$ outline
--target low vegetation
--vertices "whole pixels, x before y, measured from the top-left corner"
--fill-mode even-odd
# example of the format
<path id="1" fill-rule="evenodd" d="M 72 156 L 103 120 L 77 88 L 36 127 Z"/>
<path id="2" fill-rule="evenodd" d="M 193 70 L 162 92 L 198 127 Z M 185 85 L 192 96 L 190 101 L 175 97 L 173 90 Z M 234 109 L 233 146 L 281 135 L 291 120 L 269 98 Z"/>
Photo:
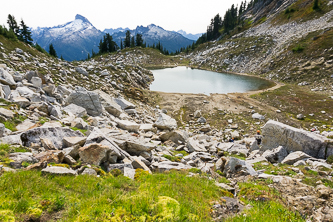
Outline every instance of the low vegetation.
<path id="1" fill-rule="evenodd" d="M 84 175 L 75 177 L 69 176 L 47 176 L 35 171 L 24 171 L 16 173 L 4 173 L 0 178 L 0 218 L 8 216 L 15 217 L 18 221 L 27 220 L 51 220 L 57 217 L 65 221 L 187 221 L 210 221 L 210 202 L 219 198 L 226 192 L 215 186 L 213 182 L 201 177 L 187 177 L 185 172 L 173 172 L 152 175 L 142 174 L 133 181 L 121 175 L 116 177 L 108 175 L 101 178 Z"/>

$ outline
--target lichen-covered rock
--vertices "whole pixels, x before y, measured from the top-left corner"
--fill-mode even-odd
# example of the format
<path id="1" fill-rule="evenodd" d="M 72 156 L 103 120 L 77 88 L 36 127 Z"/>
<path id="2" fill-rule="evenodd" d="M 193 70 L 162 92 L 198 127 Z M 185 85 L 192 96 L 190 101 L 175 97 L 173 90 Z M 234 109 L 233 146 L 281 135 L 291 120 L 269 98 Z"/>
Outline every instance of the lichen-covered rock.
<path id="1" fill-rule="evenodd" d="M 23 133 L 22 133 L 20 137 L 24 146 L 29 147 L 30 147 L 31 143 L 37 143 L 37 144 L 41 143 L 40 139 L 42 138 L 46 138 L 53 142 L 54 145 L 56 149 L 61 149 L 64 147 L 63 144 L 63 138 L 68 137 L 84 137 L 84 135 L 79 131 L 75 131 L 67 128 L 59 127 L 37 127 L 32 129 L 31 129 Z"/>

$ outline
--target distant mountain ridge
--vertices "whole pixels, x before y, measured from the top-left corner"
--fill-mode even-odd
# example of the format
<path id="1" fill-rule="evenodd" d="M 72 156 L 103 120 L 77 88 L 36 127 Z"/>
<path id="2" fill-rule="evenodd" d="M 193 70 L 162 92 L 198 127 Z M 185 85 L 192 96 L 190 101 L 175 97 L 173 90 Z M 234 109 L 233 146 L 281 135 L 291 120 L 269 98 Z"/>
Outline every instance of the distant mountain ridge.
<path id="1" fill-rule="evenodd" d="M 203 33 L 193 34 L 185 32 L 187 31 L 181 30 L 179 30 L 176 32 L 191 40 L 197 41 L 198 39 Z"/>
<path id="2" fill-rule="evenodd" d="M 170 52 L 174 52 L 182 47 L 187 47 L 187 46 L 192 44 L 194 41 L 187 38 L 182 35 L 181 34 L 174 31 L 168 31 L 163 29 L 163 28 L 153 24 L 151 24 L 146 27 L 142 26 L 137 26 L 135 30 L 130 30 L 131 34 L 131 36 L 136 36 L 137 33 L 142 34 L 142 37 L 144 41 L 148 45 L 158 44 L 160 42 L 164 48 L 165 48 Z M 127 31 L 121 31 L 123 32 L 113 33 L 112 35 L 115 42 L 119 45 L 120 45 L 121 40 L 124 40 L 126 32 Z"/>
<path id="3" fill-rule="evenodd" d="M 90 23 L 88 19 L 81 15 L 77 14 L 74 21 L 69 22 L 65 24 L 52 27 L 46 27 L 34 29 L 32 31 L 32 37 L 34 40 L 36 42 L 45 49 L 48 50 L 48 46 L 52 43 L 59 57 L 62 55 L 64 59 L 70 61 L 77 60 L 81 60 L 87 58 L 88 53 L 92 54 L 92 50 L 98 53 L 98 44 L 104 33 L 97 29 Z"/>
<path id="4" fill-rule="evenodd" d="M 121 40 L 125 39 L 125 33 L 130 28 L 105 29 L 103 32 L 95 28 L 88 19 L 81 15 L 77 14 L 75 20 L 64 24 L 52 27 L 39 27 L 35 29 L 32 29 L 32 37 L 36 43 L 48 51 L 48 47 L 52 43 L 59 57 L 61 56 L 66 60 L 70 61 L 77 60 L 82 60 L 87 58 L 88 54 L 92 55 L 92 50 L 97 53 L 99 50 L 98 45 L 100 41 L 106 33 L 110 33 L 113 37 L 115 42 L 120 46 Z M 160 42 L 164 48 L 170 52 L 174 52 L 182 47 L 186 47 L 192 44 L 194 40 L 189 39 L 174 31 L 168 31 L 156 25 L 152 24 L 146 27 L 142 26 L 137 26 L 136 30 L 130 30 L 132 36 L 134 36 L 138 33 L 142 34 L 142 36 L 147 45 L 156 45 Z"/>
<path id="5" fill-rule="evenodd" d="M 129 27 L 124 28 L 118 27 L 120 28 L 112 29 L 113 28 L 108 29 L 104 29 L 103 33 L 104 32 L 105 33 L 109 33 L 111 35 L 115 34 L 113 33 L 123 32 L 131 29 L 127 28 Z"/>

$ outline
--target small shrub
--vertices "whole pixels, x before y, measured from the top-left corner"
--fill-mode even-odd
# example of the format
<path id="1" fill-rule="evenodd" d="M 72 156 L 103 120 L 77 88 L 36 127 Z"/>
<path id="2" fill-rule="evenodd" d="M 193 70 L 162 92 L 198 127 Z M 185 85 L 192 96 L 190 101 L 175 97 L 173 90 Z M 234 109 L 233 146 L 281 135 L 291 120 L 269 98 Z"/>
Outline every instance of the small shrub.
<path id="1" fill-rule="evenodd" d="M 230 184 L 230 181 L 225 177 L 221 177 L 223 178 L 219 178 L 218 182 L 221 183 Z"/>
<path id="2" fill-rule="evenodd" d="M 55 211 L 59 211 L 63 209 L 65 205 L 65 197 L 63 196 L 57 196 L 54 202 L 54 209 Z"/>
<path id="3" fill-rule="evenodd" d="M 181 158 L 182 157 L 178 157 L 164 154 L 163 157 L 173 162 L 180 162 Z"/>
<path id="4" fill-rule="evenodd" d="M 119 169 L 113 169 L 109 172 L 115 177 L 119 177 L 118 176 L 122 175 L 122 171 Z"/>
<path id="5" fill-rule="evenodd" d="M 333 181 L 332 181 L 328 179 L 322 179 L 322 181 L 324 184 L 324 185 L 329 187 L 333 189 Z"/>
<path id="6" fill-rule="evenodd" d="M 201 170 L 197 168 L 192 168 L 188 171 L 192 173 L 197 173 L 201 174 Z"/>
<path id="7" fill-rule="evenodd" d="M 298 45 L 291 50 L 295 53 L 297 53 L 302 52 L 304 49 L 304 47 L 299 44 L 300 45 Z"/>
<path id="8" fill-rule="evenodd" d="M 137 169 L 136 168 L 135 173 L 134 179 L 140 181 L 140 177 L 144 176 L 149 175 L 149 172 L 145 170 L 141 169 Z"/>
<path id="9" fill-rule="evenodd" d="M 23 165 L 21 166 L 25 168 L 29 166 L 30 164 L 28 162 L 24 161 L 24 163 L 23 161 L 21 165 Z"/>
<path id="10" fill-rule="evenodd" d="M 331 155 L 327 158 L 326 162 L 330 164 L 333 164 L 333 155 Z"/>

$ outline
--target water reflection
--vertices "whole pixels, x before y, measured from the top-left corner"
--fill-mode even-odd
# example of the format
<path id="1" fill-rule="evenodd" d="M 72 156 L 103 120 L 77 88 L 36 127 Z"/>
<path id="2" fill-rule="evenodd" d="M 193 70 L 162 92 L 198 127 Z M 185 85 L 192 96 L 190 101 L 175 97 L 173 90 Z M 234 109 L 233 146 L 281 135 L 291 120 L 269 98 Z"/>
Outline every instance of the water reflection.
<path id="1" fill-rule="evenodd" d="M 182 93 L 192 93 L 196 94 L 201 93 L 205 94 L 216 93 L 224 94 L 226 93 L 241 92 L 239 93 L 255 90 L 268 88 L 273 86 L 272 82 L 258 78 L 247 76 L 229 74 L 217 73 L 215 72 L 188 68 L 184 67 L 177 67 L 175 68 L 171 68 L 155 70 L 152 70 L 155 79 L 151 86 L 150 85 L 150 90 L 155 91 L 167 92 Z"/>

